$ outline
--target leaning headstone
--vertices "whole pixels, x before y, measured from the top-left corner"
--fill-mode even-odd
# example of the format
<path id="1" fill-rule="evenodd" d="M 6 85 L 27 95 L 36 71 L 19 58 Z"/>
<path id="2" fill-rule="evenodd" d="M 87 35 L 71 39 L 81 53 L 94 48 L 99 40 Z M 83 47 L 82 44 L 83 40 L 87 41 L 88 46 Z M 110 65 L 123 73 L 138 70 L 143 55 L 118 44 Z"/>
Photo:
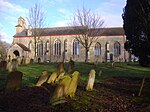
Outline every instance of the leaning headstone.
<path id="1" fill-rule="evenodd" d="M 58 76 L 56 72 L 53 72 L 50 76 L 48 80 L 47 79 L 47 83 L 52 84 L 54 84 L 57 77 Z"/>
<path id="2" fill-rule="evenodd" d="M 36 84 L 36 86 L 40 86 L 45 82 L 48 80 L 49 76 L 48 72 L 47 71 L 43 71 L 41 75 L 40 75 Z"/>
<path id="3" fill-rule="evenodd" d="M 8 62 L 7 67 L 8 72 L 17 71 L 18 69 L 18 63 L 17 59 L 12 59 L 12 61 Z"/>
<path id="4" fill-rule="evenodd" d="M 89 91 L 93 90 L 93 87 L 95 79 L 95 73 L 96 73 L 94 69 L 92 69 L 89 74 L 88 80 L 86 88 L 87 91 Z"/>
<path id="5" fill-rule="evenodd" d="M 55 81 L 57 84 L 59 80 L 62 79 L 65 73 L 66 72 L 63 72 L 59 74 Z"/>
<path id="6" fill-rule="evenodd" d="M 55 88 L 54 94 L 51 100 L 52 105 L 56 105 L 57 104 L 66 102 L 65 98 L 68 94 L 68 90 L 71 82 L 71 77 L 69 76 L 64 76 L 59 82 L 57 85 L 56 90 Z"/>
<path id="7" fill-rule="evenodd" d="M 68 90 L 68 93 L 71 98 L 75 96 L 75 94 L 77 87 L 80 73 L 77 71 L 76 71 L 72 74 L 71 78 L 71 82 Z"/>
<path id="8" fill-rule="evenodd" d="M 57 74 L 59 75 L 64 72 L 65 72 L 64 67 L 64 66 L 63 62 L 59 62 L 57 68 Z"/>
<path id="9" fill-rule="evenodd" d="M 14 71 L 12 72 L 11 72 L 8 74 L 6 84 L 5 93 L 10 93 L 16 90 L 20 89 L 22 80 L 23 73 L 19 71 Z"/>

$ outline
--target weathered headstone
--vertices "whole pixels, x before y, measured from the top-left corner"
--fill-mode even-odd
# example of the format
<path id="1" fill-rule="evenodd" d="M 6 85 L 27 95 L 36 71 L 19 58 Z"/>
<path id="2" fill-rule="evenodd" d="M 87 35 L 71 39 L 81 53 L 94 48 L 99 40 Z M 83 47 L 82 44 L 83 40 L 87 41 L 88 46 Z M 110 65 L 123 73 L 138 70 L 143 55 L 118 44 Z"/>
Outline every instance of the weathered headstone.
<path id="1" fill-rule="evenodd" d="M 25 64 L 26 59 L 24 58 L 26 57 L 22 56 L 21 63 L 21 64 Z"/>
<path id="2" fill-rule="evenodd" d="M 55 88 L 54 94 L 51 100 L 51 102 L 54 106 L 55 105 L 59 103 L 63 103 L 66 102 L 65 99 L 65 98 L 68 94 L 69 87 L 71 82 L 71 77 L 66 75 L 67 76 L 65 76 L 61 79 L 57 85 L 56 90 Z"/>
<path id="3" fill-rule="evenodd" d="M 65 72 L 64 67 L 64 66 L 63 62 L 59 62 L 57 68 L 57 74 L 59 75 L 64 72 Z"/>
<path id="4" fill-rule="evenodd" d="M 21 57 L 19 57 L 17 58 L 18 64 L 19 65 L 21 65 L 21 61 L 22 61 Z"/>
<path id="5" fill-rule="evenodd" d="M 99 77 L 102 76 L 102 70 L 100 70 L 98 74 Z"/>
<path id="6" fill-rule="evenodd" d="M 93 90 L 93 87 L 95 79 L 95 73 L 96 73 L 94 69 L 92 69 L 89 74 L 88 80 L 86 88 L 87 91 L 89 91 Z"/>
<path id="7" fill-rule="evenodd" d="M 70 57 L 70 60 L 68 64 L 68 72 L 70 72 L 74 67 L 74 62 Z"/>
<path id="8" fill-rule="evenodd" d="M 112 68 L 114 68 L 114 62 L 112 62 L 111 65 Z"/>
<path id="9" fill-rule="evenodd" d="M 30 64 L 30 58 L 26 58 L 25 60 L 25 64 Z"/>
<path id="10" fill-rule="evenodd" d="M 7 62 L 5 61 L 1 61 L 0 64 L 0 68 L 6 69 L 7 65 Z"/>
<path id="11" fill-rule="evenodd" d="M 43 71 L 41 75 L 40 75 L 36 84 L 36 86 L 40 86 L 45 82 L 48 80 L 49 76 L 48 72 L 47 71 Z"/>
<path id="12" fill-rule="evenodd" d="M 62 79 L 65 73 L 66 72 L 63 72 L 59 74 L 55 81 L 57 84 L 59 80 Z"/>
<path id="13" fill-rule="evenodd" d="M 8 62 L 7 67 L 6 67 L 8 71 L 8 72 L 17 71 L 18 69 L 18 63 L 17 59 L 12 59 L 12 61 Z"/>
<path id="14" fill-rule="evenodd" d="M 77 87 L 80 73 L 77 71 L 75 71 L 71 76 L 71 81 L 68 91 L 68 93 L 71 98 L 75 96 L 75 94 Z"/>
<path id="15" fill-rule="evenodd" d="M 16 90 L 20 89 L 22 80 L 23 73 L 19 71 L 14 71 L 12 72 L 11 72 L 8 74 L 6 84 L 5 93 L 10 93 Z"/>
<path id="16" fill-rule="evenodd" d="M 56 72 L 53 72 L 50 76 L 48 80 L 47 79 L 47 83 L 52 84 L 54 84 L 57 77 L 58 76 Z"/>

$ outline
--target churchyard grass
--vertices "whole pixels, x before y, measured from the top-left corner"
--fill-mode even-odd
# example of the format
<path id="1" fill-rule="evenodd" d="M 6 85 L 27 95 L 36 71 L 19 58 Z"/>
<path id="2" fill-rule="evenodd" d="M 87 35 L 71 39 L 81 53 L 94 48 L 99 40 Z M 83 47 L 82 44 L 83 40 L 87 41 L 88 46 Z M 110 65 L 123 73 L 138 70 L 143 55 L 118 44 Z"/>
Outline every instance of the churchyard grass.
<path id="1" fill-rule="evenodd" d="M 87 63 L 89 64 L 81 63 L 75 63 L 75 66 L 73 70 L 74 71 L 76 70 L 80 72 L 80 81 L 83 82 L 87 80 L 90 70 L 94 68 L 96 71 L 96 79 L 95 77 L 96 82 L 99 82 L 106 81 L 113 77 L 126 77 L 137 78 L 141 78 L 145 75 L 147 76 L 145 77 L 150 77 L 150 68 L 148 67 L 141 67 L 137 64 L 139 63 L 114 63 L 114 67 L 111 66 L 111 63 L 100 63 L 95 67 L 93 63 Z M 35 64 L 23 65 L 19 66 L 18 70 L 24 73 L 23 78 L 22 85 L 25 86 L 31 86 L 35 85 L 35 83 L 38 77 L 42 72 L 42 71 L 47 70 L 48 72 L 52 72 L 57 71 L 57 65 L 56 63 L 52 63 L 50 64 Z M 1 70 L 0 71 L 0 89 L 3 85 L 4 87 L 5 80 L 7 76 L 7 71 Z M 102 71 L 102 72 L 101 76 L 98 76 L 98 74 L 101 69 Z M 65 63 L 65 68 L 67 67 L 67 63 Z M 65 73 L 68 74 L 70 73 Z"/>

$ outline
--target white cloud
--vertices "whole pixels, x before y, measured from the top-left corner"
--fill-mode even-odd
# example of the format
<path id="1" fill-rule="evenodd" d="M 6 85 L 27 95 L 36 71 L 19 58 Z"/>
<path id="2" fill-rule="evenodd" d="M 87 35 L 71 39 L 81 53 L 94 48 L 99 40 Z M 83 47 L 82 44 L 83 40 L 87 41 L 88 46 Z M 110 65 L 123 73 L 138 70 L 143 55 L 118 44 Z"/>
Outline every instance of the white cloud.
<path id="1" fill-rule="evenodd" d="M 6 34 L 8 33 L 2 32 L 0 34 L 0 40 L 5 41 L 9 43 L 13 42 L 12 41 L 12 37 L 8 35 Z"/>
<path id="2" fill-rule="evenodd" d="M 121 16 L 123 12 L 123 9 L 125 5 L 125 1 L 121 0 L 107 0 L 107 1 L 102 3 L 102 4 L 99 5 L 99 8 L 96 9 L 96 11 L 98 14 L 99 12 L 102 18 L 103 18 L 105 22 L 104 24 L 108 27 L 115 27 L 122 26 L 123 22 L 122 24 L 122 18 Z"/>
<path id="3" fill-rule="evenodd" d="M 0 8 L 1 6 L 0 10 L 3 11 L 8 11 L 12 12 L 23 13 L 27 11 L 27 9 L 22 7 L 19 5 L 14 4 L 9 2 L 6 0 L 0 0 Z"/>

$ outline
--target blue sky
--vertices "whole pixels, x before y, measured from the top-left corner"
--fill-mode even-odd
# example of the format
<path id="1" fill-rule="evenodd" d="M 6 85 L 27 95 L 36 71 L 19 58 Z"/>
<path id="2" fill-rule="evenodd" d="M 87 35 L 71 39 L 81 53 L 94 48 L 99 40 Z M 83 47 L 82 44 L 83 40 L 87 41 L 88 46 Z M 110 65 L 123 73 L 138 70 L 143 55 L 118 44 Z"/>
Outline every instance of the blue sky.
<path id="1" fill-rule="evenodd" d="M 60 26 L 67 26 L 69 21 L 76 9 L 81 9 L 84 4 L 85 8 L 90 9 L 94 12 L 100 15 L 102 19 L 103 19 L 105 23 L 104 24 L 105 27 L 119 27 L 123 25 L 121 16 L 123 11 L 123 9 L 126 3 L 126 0 L 0 0 L 0 35 L 2 36 L 2 40 L 7 42 L 12 43 L 13 39 L 13 35 L 14 35 L 16 30 L 15 27 L 17 24 L 17 19 L 21 16 L 26 19 L 26 18 L 28 15 L 29 10 L 36 2 L 40 3 L 42 7 L 45 12 L 46 20 L 45 22 L 47 27 Z M 27 21 L 26 22 L 28 25 Z"/>

